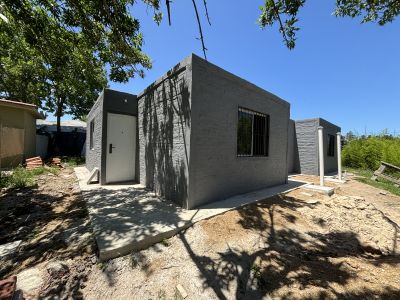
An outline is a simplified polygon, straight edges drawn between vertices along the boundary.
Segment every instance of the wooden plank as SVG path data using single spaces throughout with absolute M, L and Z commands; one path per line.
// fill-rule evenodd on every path
M 382 174 L 380 174 L 379 177 L 381 177 L 387 180 L 397 184 L 400 184 L 400 180 L 398 180 L 393 177 Z
M 392 164 L 387 163 L 387 162 L 382 161 L 381 164 L 395 169 L 399 171 L 400 171 L 400 167 L 396 166 Z
M 39 156 L 36 157 L 28 158 L 24 161 L 29 162 L 33 161 L 38 160 L 42 161 L 41 157 Z

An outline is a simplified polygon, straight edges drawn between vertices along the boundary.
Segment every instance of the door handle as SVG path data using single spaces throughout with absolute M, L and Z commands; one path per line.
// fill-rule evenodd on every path
M 111 145 L 113 144 L 109 144 L 109 153 L 112 153 L 112 149 L 116 147 Z

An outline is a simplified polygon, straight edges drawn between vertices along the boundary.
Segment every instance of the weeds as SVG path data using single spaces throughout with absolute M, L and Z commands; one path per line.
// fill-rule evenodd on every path
M 97 264 L 98 268 L 102 271 L 105 271 L 108 265 L 108 262 L 100 262 Z
M 373 171 L 370 170 L 360 169 L 347 168 L 346 171 L 353 173 L 358 176 L 356 179 L 358 181 L 375 187 L 381 189 L 388 191 L 396 195 L 400 195 L 400 187 L 397 187 L 392 183 L 388 181 L 381 178 L 379 178 L 375 181 L 371 180 L 372 174 L 373 176 Z
M 30 187 L 35 185 L 35 177 L 47 173 L 51 173 L 57 175 L 59 171 L 57 168 L 47 167 L 45 166 L 34 169 L 28 170 L 20 166 L 14 169 L 10 172 L 0 178 L 0 188 L 19 188 Z
M 61 162 L 62 160 L 62 163 L 67 165 L 73 167 L 85 164 L 85 158 L 83 157 L 62 157 Z
M 163 246 L 167 247 L 170 246 L 170 241 L 167 239 L 162 239 L 164 240 L 160 240 L 162 241 L 160 242 Z

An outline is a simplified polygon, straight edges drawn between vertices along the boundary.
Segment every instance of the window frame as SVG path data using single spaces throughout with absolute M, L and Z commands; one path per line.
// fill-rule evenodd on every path
M 236 123 L 237 121 L 236 142 L 236 156 L 239 157 L 269 157 L 269 141 L 270 133 L 269 135 L 270 127 L 270 115 L 268 114 L 263 113 L 243 107 L 239 106 L 237 110 L 237 116 Z M 238 151 L 238 147 L 239 119 L 239 115 L 240 111 L 245 113 L 253 115 L 252 116 L 251 141 L 251 149 L 250 154 L 239 154 Z M 265 142 L 265 154 L 259 154 L 255 155 L 254 152 L 254 117 L 255 115 L 262 116 L 260 117 L 265 117 L 265 131 L 264 135 L 265 139 L 264 144 Z
M 335 155 L 335 136 L 331 134 L 328 134 L 328 145 L 327 149 L 328 147 L 327 156 L 330 157 L 334 157 Z M 333 140 L 332 147 L 331 146 L 331 139 Z
M 90 121 L 89 136 L 89 147 L 92 151 L 94 148 L 94 131 L 95 125 L 95 121 L 94 119 Z

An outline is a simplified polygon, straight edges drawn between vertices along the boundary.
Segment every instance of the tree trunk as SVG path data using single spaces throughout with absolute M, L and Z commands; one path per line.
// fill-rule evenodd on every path
M 57 105 L 55 114 L 56 116 L 56 133 L 53 140 L 52 152 L 51 156 L 56 156 L 60 155 L 60 148 L 59 146 L 60 142 L 61 124 L 61 119 L 63 112 L 63 107 L 64 99 L 63 97 L 59 97 L 57 100 Z
M 57 120 L 56 126 L 57 132 L 58 135 L 61 131 L 61 118 L 63 111 L 63 105 L 64 101 L 63 98 L 58 98 L 60 99 L 57 102 L 56 116 Z

